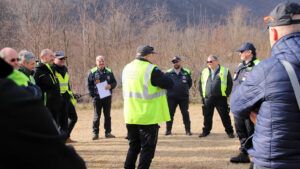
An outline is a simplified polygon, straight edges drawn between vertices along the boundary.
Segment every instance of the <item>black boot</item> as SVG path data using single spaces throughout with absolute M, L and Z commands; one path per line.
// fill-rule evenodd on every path
M 171 131 L 169 130 L 168 129 L 165 133 L 166 137 L 168 135 L 171 135 Z
M 230 162 L 235 163 L 250 163 L 250 160 L 248 154 L 242 153 L 241 152 L 238 156 L 234 157 L 233 156 L 230 160 Z

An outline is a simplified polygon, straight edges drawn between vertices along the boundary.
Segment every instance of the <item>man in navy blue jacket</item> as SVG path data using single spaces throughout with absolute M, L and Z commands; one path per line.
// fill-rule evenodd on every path
M 185 127 L 186 135 L 187 135 L 191 136 L 192 134 L 190 128 L 190 119 L 188 110 L 189 104 L 189 89 L 191 88 L 192 84 L 191 72 L 187 69 L 182 67 L 182 61 L 180 57 L 176 56 L 172 59 L 173 66 L 174 68 L 168 70 L 166 74 L 166 76 L 170 77 L 173 80 L 174 84 L 173 88 L 167 90 L 167 96 L 169 109 L 170 111 L 171 121 L 166 122 L 166 130 L 165 135 L 170 135 L 171 133 L 173 123 L 173 119 L 176 109 L 177 106 L 179 105 L 182 114 L 183 120 Z
M 298 81 L 300 78 L 300 4 L 285 2 L 277 5 L 270 15 L 265 17 L 265 21 L 268 25 L 270 38 L 271 50 L 271 57 L 261 62 L 253 69 L 251 73 L 243 83 L 236 88 L 231 98 L 231 108 L 236 118 L 246 118 L 250 117 L 256 123 L 255 130 L 252 142 L 254 146 L 247 151 L 253 158 L 254 168 L 258 169 L 265 168 L 275 168 L 294 169 L 299 168 L 300 164 L 300 112 L 294 92 L 290 80 L 286 71 L 280 60 L 288 61 L 292 66 L 298 77 Z M 256 109 L 259 111 L 254 111 Z

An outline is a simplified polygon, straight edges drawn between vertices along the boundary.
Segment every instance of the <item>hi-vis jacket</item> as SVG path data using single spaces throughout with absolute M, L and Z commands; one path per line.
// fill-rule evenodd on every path
M 155 124 L 162 122 L 169 121 L 170 119 L 169 109 L 168 107 L 166 95 L 166 90 L 156 86 L 153 86 L 151 82 L 151 75 L 153 71 L 157 66 L 152 64 L 147 61 L 136 59 L 125 66 L 122 75 L 122 82 L 124 102 L 124 111 L 125 123 L 130 124 L 146 125 Z

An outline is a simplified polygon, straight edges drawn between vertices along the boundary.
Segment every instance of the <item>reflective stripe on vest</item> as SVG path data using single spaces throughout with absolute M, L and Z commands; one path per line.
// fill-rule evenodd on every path
M 70 100 L 73 105 L 76 103 L 76 99 L 75 99 L 73 94 L 70 90 L 69 85 L 69 76 L 67 71 L 64 78 L 63 78 L 61 74 L 57 72 L 55 72 L 55 74 L 58 78 L 59 83 L 60 87 L 60 93 L 63 94 L 67 91 L 71 98 L 70 99 Z
M 155 65 L 149 64 L 146 69 L 145 76 L 144 75 L 143 89 L 143 93 L 138 93 L 126 91 L 123 91 L 123 96 L 126 97 L 134 98 L 147 99 L 151 99 L 159 97 L 166 94 L 166 90 L 161 91 L 157 93 L 151 94 L 148 93 L 148 85 L 150 78 L 151 73 L 154 66 Z
M 45 63 L 45 64 L 52 74 L 49 74 L 50 77 L 53 83 L 54 84 L 58 83 L 57 82 L 53 76 L 51 76 L 55 74 L 53 73 L 52 69 L 48 63 Z
M 219 77 L 220 75 L 221 85 L 221 90 L 222 96 L 226 96 L 227 82 L 227 78 L 229 70 L 229 69 L 222 66 L 220 66 Z M 202 72 L 201 77 L 202 93 L 202 94 L 205 99 L 206 95 L 206 86 L 208 78 L 210 74 L 210 72 L 209 68 L 205 68 Z
M 69 76 L 67 71 L 65 75 L 64 78 L 63 78 L 61 74 L 57 72 L 55 72 L 55 74 L 58 78 L 59 83 L 60 87 L 60 93 L 62 93 L 62 94 L 68 91 L 69 91 L 69 84 L 68 86 L 69 82 Z
M 124 115 L 125 123 L 130 124 L 148 125 L 168 121 L 170 120 L 170 115 L 168 106 L 167 102 L 166 91 L 159 87 L 151 85 L 151 74 L 154 69 L 157 66 L 149 63 L 150 62 L 142 61 L 137 59 L 126 65 L 123 71 L 122 76 L 122 81 L 124 104 Z
M 29 81 L 33 84 L 36 85 L 35 78 L 34 80 L 33 76 L 30 75 L 29 77 Z

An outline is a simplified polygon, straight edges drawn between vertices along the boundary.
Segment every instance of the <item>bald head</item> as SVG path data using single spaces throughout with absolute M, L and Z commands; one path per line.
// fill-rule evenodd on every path
M 48 49 L 43 49 L 40 54 L 40 58 L 42 62 L 49 64 L 52 64 L 54 60 L 54 54 L 52 50 Z
M 15 69 L 17 69 L 15 70 L 19 69 L 19 60 L 17 52 L 12 48 L 8 47 L 4 48 L 0 51 L 0 57 L 2 58 L 8 63 Z

